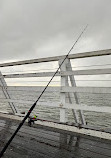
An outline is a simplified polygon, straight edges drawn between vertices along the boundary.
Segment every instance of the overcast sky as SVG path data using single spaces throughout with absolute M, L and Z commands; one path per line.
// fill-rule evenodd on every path
M 0 0 L 0 61 L 2 62 L 13 61 L 43 57 L 59 55 L 65 54 L 70 48 L 77 37 L 85 26 L 86 24 L 90 24 L 88 28 L 76 46 L 72 53 L 90 51 L 103 49 L 107 49 L 111 48 L 111 0 Z
M 0 62 L 5 62 L 23 60 L 45 57 L 52 56 L 62 55 L 66 54 L 73 44 L 81 32 L 87 24 L 89 25 L 87 29 L 71 53 L 75 53 L 91 51 L 96 50 L 111 49 L 111 0 L 0 0 Z M 88 61 L 87 60 L 79 60 L 75 61 L 73 66 L 84 65 L 99 64 L 103 64 L 110 63 L 111 57 L 103 57 L 99 58 L 94 58 Z M 8 71 L 14 73 L 20 70 L 24 71 L 34 69 L 39 69 L 44 67 L 44 64 L 36 66 L 29 65 L 25 67 L 21 66 L 17 67 L 4 68 L 3 71 Z M 56 68 L 57 64 L 52 63 L 51 65 L 45 65 L 45 68 Z M 96 77 L 96 79 L 101 79 L 101 76 Z M 94 77 L 90 76 L 90 79 L 95 79 Z M 103 77 L 107 79 L 107 75 Z

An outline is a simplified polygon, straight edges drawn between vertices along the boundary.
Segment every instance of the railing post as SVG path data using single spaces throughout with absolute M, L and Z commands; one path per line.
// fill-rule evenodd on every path
M 6 99 L 11 99 L 9 94 L 7 90 L 7 85 L 1 72 L 0 73 L 0 85 L 2 88 L 3 93 Z M 18 109 L 17 109 L 13 103 L 9 103 L 9 107 L 10 106 L 12 111 L 14 114 L 18 113 L 19 114 L 20 113 Z
M 76 110 L 72 109 L 72 112 L 75 120 L 76 121 L 74 122 L 79 124 L 80 122 L 79 123 L 79 118 L 78 114 Z M 70 104 L 71 102 L 71 104 L 74 103 L 74 97 L 73 93 L 69 93 L 68 91 L 67 96 Z M 67 71 L 69 63 L 69 59 L 66 59 L 66 71 Z M 67 83 L 66 86 L 69 87 L 69 83 L 67 79 Z
M 79 111 L 81 122 L 82 124 L 86 125 L 86 123 L 83 112 L 84 111 L 80 110 Z M 75 80 L 74 75 L 69 75 L 70 80 L 71 84 L 72 87 L 76 87 L 76 83 Z M 72 69 L 70 59 L 67 59 L 68 62 L 66 70 L 68 71 L 72 71 Z M 75 92 L 73 93 L 75 98 L 76 104 L 79 104 L 79 101 L 76 93 Z
M 66 94 L 62 92 L 63 93 L 60 93 L 61 104 L 60 113 L 60 122 L 65 122 L 63 123 L 67 122 L 67 110 L 62 107 L 62 105 L 63 107 L 66 102 Z M 66 86 L 66 81 L 67 83 L 68 77 L 67 76 L 61 76 L 61 86 Z M 62 65 L 60 69 L 60 71 L 66 71 L 66 60 Z M 60 61 L 59 59 L 59 63 L 60 65 L 63 60 L 62 58 Z

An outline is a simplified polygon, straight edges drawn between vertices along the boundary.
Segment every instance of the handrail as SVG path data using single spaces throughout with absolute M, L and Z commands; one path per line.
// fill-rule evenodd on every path
M 58 72 L 56 75 L 57 76 L 61 76 L 76 75 L 100 75 L 107 74 L 111 74 L 111 68 L 106 68 L 104 69 L 95 69 L 81 70 L 67 71 Z M 27 73 L 15 74 L 11 74 L 3 75 L 4 78 L 18 78 L 33 77 L 49 77 L 53 75 L 55 73 L 53 72 L 40 72 L 36 73 Z
M 1 63 L 0 66 L 1 67 L 15 66 L 20 65 L 31 64 L 44 62 L 48 62 L 57 61 L 64 58 L 66 56 L 62 55 L 64 56 L 59 56 L 51 57 L 36 59 L 27 60 L 14 62 L 5 63 Z M 82 58 L 93 57 L 98 56 L 111 55 L 111 49 L 106 49 L 108 50 L 103 50 L 88 52 L 83 53 L 71 54 L 67 57 L 70 59 L 75 59 Z

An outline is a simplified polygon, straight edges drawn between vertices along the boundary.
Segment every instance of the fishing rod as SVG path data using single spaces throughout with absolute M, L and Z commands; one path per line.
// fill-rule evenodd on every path
M 78 42 L 82 35 L 85 31 L 87 29 L 88 25 L 86 25 L 82 32 L 80 34 L 77 39 L 72 46 L 68 52 L 67 55 L 66 54 L 63 60 L 56 71 L 53 75 L 51 79 L 50 79 L 48 83 L 44 89 L 41 93 L 37 100 L 35 102 L 31 107 L 24 118 L 23 119 L 15 131 L 11 137 L 5 145 L 0 154 L 0 158 L 1 158 L 8 147 L 18 132 L 23 125 L 26 120 L 29 116 L 35 107 L 37 103 L 47 88 L 55 76 L 58 72 L 64 62 L 68 57 L 68 56 L 73 49 L 77 42 Z

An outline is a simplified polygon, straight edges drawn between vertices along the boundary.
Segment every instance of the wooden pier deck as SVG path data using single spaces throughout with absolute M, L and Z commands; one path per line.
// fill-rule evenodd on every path
M 26 122 L 25 124 L 21 129 L 14 139 L 12 143 L 11 143 L 3 157 L 6 158 L 111 158 L 111 141 L 104 140 L 100 139 L 95 139 L 89 136 L 83 136 L 76 133 L 69 132 L 55 129 L 57 130 L 56 131 L 52 128 L 49 129 L 44 126 L 37 126 L 29 127 Z M 4 116 L 0 114 L 0 150 L 1 150 L 14 131 L 17 127 L 20 121 L 15 119 L 8 118 L 2 117 Z

